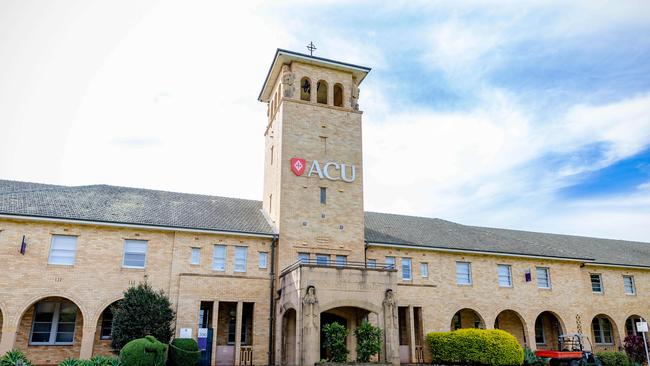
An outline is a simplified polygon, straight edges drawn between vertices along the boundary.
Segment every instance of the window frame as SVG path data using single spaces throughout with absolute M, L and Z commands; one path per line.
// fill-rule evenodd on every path
M 102 340 L 111 340 L 112 338 L 112 321 L 114 317 L 112 313 L 111 305 L 109 305 L 102 313 L 101 315 L 102 319 L 100 326 L 99 335 L 99 339 Z M 105 326 L 105 316 L 108 311 L 111 315 L 110 321 L 111 320 L 110 326 Z M 103 335 L 105 329 L 110 329 L 110 334 L 107 336 Z
M 413 273 L 412 258 L 406 257 L 402 257 L 401 260 L 401 264 L 402 280 L 407 281 L 412 281 L 413 279 Z M 405 270 L 405 268 L 408 268 L 408 274 Z
M 366 267 L 369 268 L 377 268 L 377 260 L 375 259 L 367 259 L 366 262 Z
M 336 266 L 342 267 L 347 265 L 347 255 L 336 255 L 335 258 L 335 262 Z
M 429 278 L 429 269 L 428 262 L 420 262 L 420 274 L 422 278 Z
M 594 344 L 599 345 L 614 345 L 614 333 L 612 322 L 610 319 L 604 317 L 600 317 L 596 316 L 592 321 L 592 330 L 594 338 Z M 609 342 L 606 342 L 605 331 L 603 326 L 605 319 L 609 325 Z M 598 330 L 594 326 L 594 321 L 597 321 L 598 325 Z M 602 342 L 598 342 L 597 340 L 600 336 Z
M 633 275 L 623 275 L 623 278 L 624 292 L 626 295 L 633 296 L 637 294 L 636 289 L 635 279 Z M 626 279 L 630 279 L 631 283 L 631 288 L 632 292 L 627 292 L 627 290 Z
M 298 252 L 298 257 L 297 255 L 298 260 L 297 261 L 302 264 L 304 264 L 309 263 L 309 262 L 311 258 L 310 253 L 306 252 Z
M 457 261 L 456 260 L 455 265 L 456 285 L 467 286 L 471 286 L 473 283 L 472 269 L 471 262 L 463 261 Z M 467 265 L 467 275 L 468 281 L 467 283 L 459 282 L 459 265 Z
M 316 254 L 316 265 L 324 266 L 328 266 L 330 264 L 331 260 L 331 256 L 327 254 Z M 322 261 L 320 260 L 325 259 L 325 263 L 320 262 Z
M 201 261 L 201 248 L 199 247 L 191 247 L 190 258 L 190 264 L 193 265 L 200 265 Z
M 544 323 L 544 319 L 541 317 L 539 315 L 535 322 L 534 326 L 535 330 L 535 339 L 536 345 L 546 345 L 546 337 Z M 539 320 L 541 333 L 542 343 L 538 342 L 537 337 L 537 323 Z
M 223 244 L 215 244 L 213 247 L 212 265 L 211 266 L 213 271 L 221 272 L 225 272 L 226 271 L 227 263 L 227 246 Z M 217 268 L 216 264 L 217 256 L 216 257 L 217 252 L 217 248 L 223 249 L 223 258 L 219 258 L 219 260 L 223 260 L 223 268 Z
M 269 253 L 268 252 L 260 251 L 258 257 L 258 268 L 261 269 L 268 269 L 268 257 Z M 264 260 L 261 259 L 264 258 Z
M 70 235 L 52 234 L 50 244 L 50 249 L 48 255 L 48 265 L 74 266 L 76 263 L 77 246 L 78 236 L 74 235 Z M 57 238 L 74 238 L 74 248 L 72 257 L 72 263 L 56 263 L 52 262 L 52 253 L 55 249 L 54 248 L 55 240 Z M 61 251 L 69 251 L 71 250 L 65 249 L 56 249 Z
M 148 240 L 132 239 L 125 239 L 123 249 L 122 268 L 133 269 L 146 269 L 148 260 Z M 135 243 L 133 242 L 141 243 L 145 245 L 144 256 L 144 262 L 142 267 L 138 266 L 127 265 L 125 264 L 127 252 L 127 247 L 129 243 Z M 135 252 L 128 252 L 132 254 Z M 141 254 L 140 252 L 136 254 Z
M 592 293 L 597 294 L 603 294 L 604 292 L 603 280 L 602 275 L 601 273 L 590 273 L 589 272 L 591 289 Z M 595 290 L 594 287 L 595 283 L 593 282 L 596 277 L 598 281 L 597 284 L 599 288 L 599 290 Z
M 539 289 L 543 289 L 548 290 L 552 289 L 552 284 L 551 280 L 550 267 L 544 267 L 538 266 L 540 267 L 536 267 L 536 278 L 537 286 Z M 541 286 L 539 281 L 539 271 L 542 270 L 546 273 L 546 286 Z
M 319 198 L 320 204 L 325 205 L 327 204 L 327 187 L 319 187 Z
M 385 264 L 387 269 L 392 269 L 390 270 L 396 269 L 396 257 L 392 256 L 385 256 Z
M 513 286 L 512 270 L 512 266 L 508 264 L 497 264 L 497 268 L 498 284 L 500 288 L 512 288 Z M 507 270 L 507 276 L 508 284 L 506 285 L 502 284 L 501 280 L 502 278 L 501 269 L 504 268 Z
M 28 339 L 28 345 L 43 346 L 59 346 L 74 345 L 77 328 L 77 319 L 79 308 L 75 303 L 67 301 L 40 301 L 33 305 L 34 307 L 31 327 Z M 34 328 L 37 322 L 36 317 L 38 305 L 48 303 L 54 304 L 54 309 L 52 315 L 51 326 L 49 332 L 49 341 L 45 342 L 33 342 L 32 339 L 34 331 Z M 57 342 L 56 339 L 58 333 L 60 322 L 61 308 L 64 303 L 67 304 L 72 304 L 76 309 L 75 313 L 74 325 L 72 333 L 72 341 L 68 342 Z M 38 333 L 44 333 L 43 331 Z
M 233 272 L 238 273 L 246 273 L 248 264 L 248 246 L 235 246 L 234 253 L 233 268 Z M 243 268 L 241 267 L 242 263 L 237 263 L 243 260 Z M 238 257 L 240 254 L 241 256 L 243 252 L 243 258 Z

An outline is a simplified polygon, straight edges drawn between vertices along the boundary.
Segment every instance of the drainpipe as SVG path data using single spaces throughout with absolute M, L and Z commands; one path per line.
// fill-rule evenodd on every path
M 366 240 L 364 240 L 364 267 L 367 267 L 367 251 L 369 247 L 368 241 Z
M 275 364 L 275 354 L 274 343 L 275 336 L 274 332 L 275 324 L 275 283 L 276 251 L 278 239 L 278 235 L 274 235 L 271 244 L 271 254 L 270 291 L 269 298 L 270 302 L 269 321 L 269 336 L 268 365 L 271 366 Z

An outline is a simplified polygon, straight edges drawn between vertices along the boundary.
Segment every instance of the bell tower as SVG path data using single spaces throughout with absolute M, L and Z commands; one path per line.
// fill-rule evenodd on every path
M 263 210 L 280 236 L 278 248 L 278 269 L 282 270 L 299 259 L 335 263 L 364 260 L 363 168 L 362 161 L 362 115 L 358 102 L 360 84 L 371 69 L 369 68 L 284 50 L 278 48 L 258 99 L 267 104 L 268 122 L 265 129 L 265 164 Z

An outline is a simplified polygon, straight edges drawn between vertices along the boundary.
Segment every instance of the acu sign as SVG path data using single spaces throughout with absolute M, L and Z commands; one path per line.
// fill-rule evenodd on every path
M 311 165 L 306 176 L 310 177 L 315 174 L 321 179 L 326 179 L 334 181 L 341 180 L 350 183 L 354 182 L 356 178 L 356 166 L 343 163 L 333 162 L 328 162 L 322 165 L 315 159 L 311 164 Z M 306 170 L 307 164 L 306 160 L 301 158 L 292 158 L 290 162 L 292 172 L 297 176 L 302 176 L 305 170 Z

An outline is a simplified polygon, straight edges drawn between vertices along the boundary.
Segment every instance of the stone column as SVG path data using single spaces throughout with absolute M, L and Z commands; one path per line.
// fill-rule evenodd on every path
M 317 101 L 317 90 L 318 80 L 311 79 L 310 92 L 310 102 L 312 103 L 316 103 Z
M 302 346 L 301 359 L 301 364 L 304 366 L 309 366 L 313 365 L 320 360 L 320 312 L 315 287 L 309 285 L 303 298 L 302 321 L 302 338 L 301 342 Z
M 219 301 L 214 301 L 213 308 L 212 319 L 213 331 L 213 335 L 212 344 L 209 345 L 212 349 L 210 364 L 215 366 L 216 362 L 216 356 L 217 348 L 216 350 L 217 338 L 218 319 L 219 309 Z
M 80 352 L 79 359 L 89 359 L 92 357 L 93 351 L 94 340 L 96 332 L 96 324 L 88 325 L 84 324 L 82 330 L 82 335 Z
M 538 348 L 536 348 L 535 331 L 535 319 L 531 321 L 526 322 L 527 324 L 527 329 L 528 335 L 527 340 L 527 344 L 530 349 L 534 351 Z
M 2 337 L 0 340 L 0 356 L 13 348 L 16 339 L 17 331 L 17 327 L 10 322 L 6 317 L 3 319 L 2 330 Z
M 407 322 L 409 333 L 409 344 L 410 360 L 413 364 L 417 362 L 415 348 L 415 337 L 414 314 L 414 309 L 412 305 L 408 305 L 408 318 Z
M 385 298 L 383 302 L 384 314 L 385 335 L 384 339 L 386 354 L 385 358 L 387 363 L 390 363 L 395 366 L 400 366 L 399 349 L 398 316 L 397 300 L 392 290 L 388 289 L 385 294 Z
M 236 313 L 236 323 L 235 338 L 236 336 L 235 343 L 235 365 L 240 365 L 241 337 L 242 320 L 243 312 L 243 302 L 237 302 Z
M 327 105 L 332 106 L 333 106 L 334 100 L 334 91 L 333 93 L 334 84 L 332 83 L 328 83 L 327 98 Z

